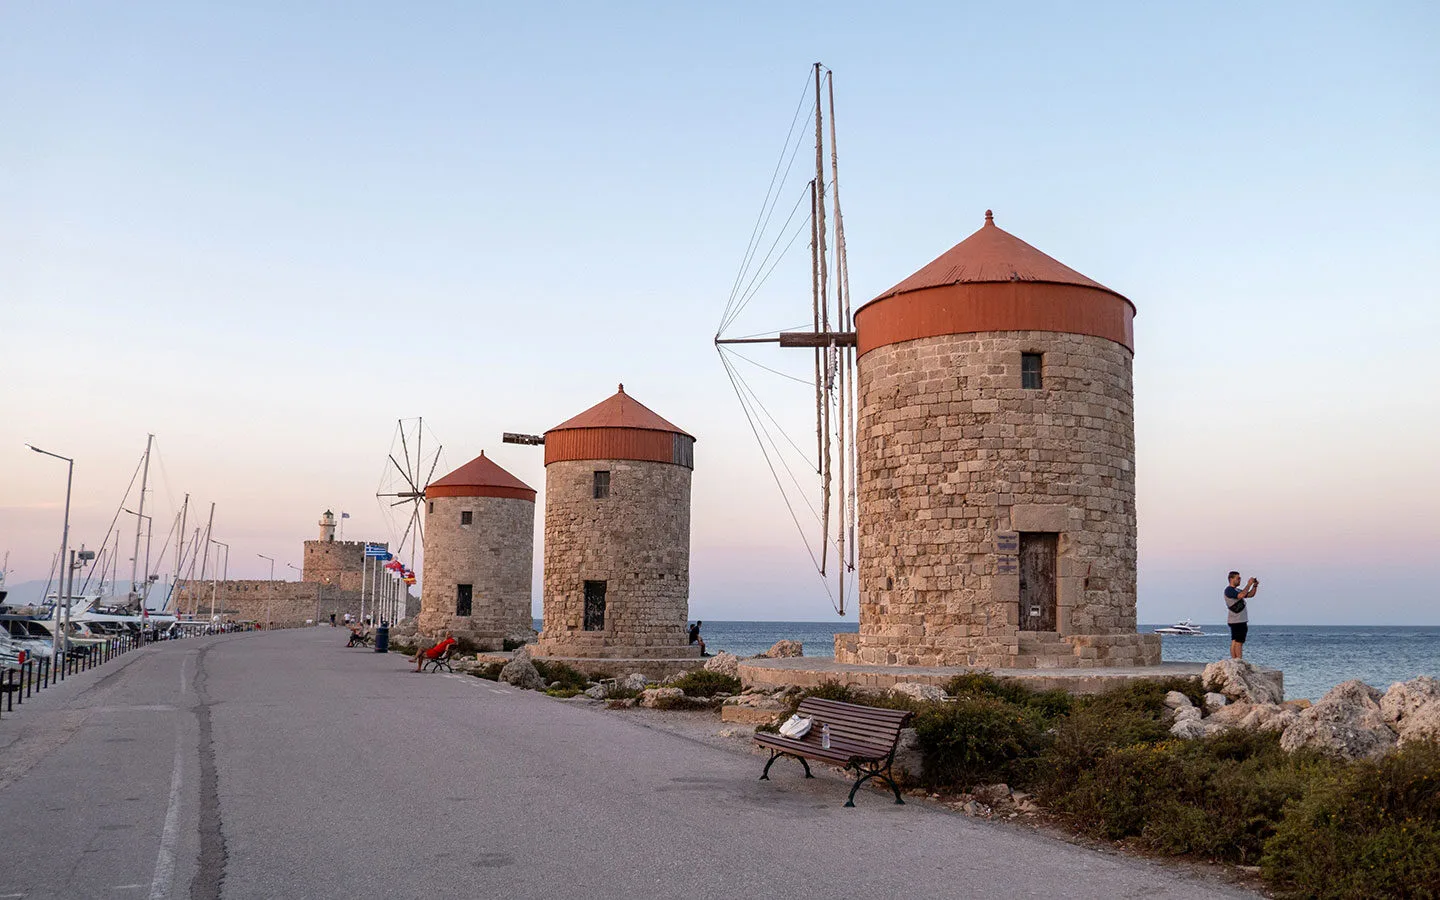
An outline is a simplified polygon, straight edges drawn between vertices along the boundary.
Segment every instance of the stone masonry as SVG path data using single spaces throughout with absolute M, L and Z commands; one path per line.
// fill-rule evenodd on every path
M 690 536 L 691 470 L 685 466 L 659 462 L 605 459 L 555 461 L 546 466 L 544 558 L 544 627 L 536 655 L 551 657 L 696 657 L 699 650 L 687 644 Z M 606 610 L 603 630 L 584 631 L 585 581 L 606 581 Z M 596 470 L 610 471 L 609 498 L 595 499 L 592 492 Z
M 333 612 L 339 622 L 346 612 L 357 618 L 360 612 L 360 592 L 346 591 L 326 583 L 259 580 L 220 581 L 215 583 L 215 611 L 223 620 L 264 622 L 268 611 L 276 628 L 302 625 L 308 620 L 327 622 Z M 176 587 L 174 608 L 182 615 L 193 615 L 208 621 L 211 607 L 212 581 L 188 583 L 182 580 Z M 418 598 L 410 596 L 406 615 L 414 615 L 419 605 Z M 367 615 L 371 612 L 369 599 L 365 602 Z
M 1119 343 L 1100 337 L 1041 331 L 1012 331 L 930 337 L 877 347 L 861 357 L 859 367 L 860 633 L 836 635 L 836 661 L 843 663 L 925 666 L 1048 667 L 1152 665 L 1159 663 L 1159 637 L 1136 634 L 1136 531 L 1131 352 Z M 1058 596 L 1055 632 L 1020 631 L 1019 575 L 1003 569 L 996 539 L 1017 532 L 1058 532 Z M 1021 388 L 1021 353 L 1044 353 L 1043 389 Z
M 421 611 L 417 624 L 421 632 L 431 636 L 447 629 L 469 637 L 484 649 L 499 649 L 506 638 L 525 642 L 534 637 L 531 607 L 535 502 L 525 499 L 479 496 L 440 496 L 427 501 L 425 530 L 426 542 Z M 471 615 L 457 615 L 457 585 L 471 584 Z M 462 524 L 462 512 L 470 512 L 471 524 Z

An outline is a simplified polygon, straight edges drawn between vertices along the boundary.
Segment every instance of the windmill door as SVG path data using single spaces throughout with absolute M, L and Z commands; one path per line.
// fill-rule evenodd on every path
M 583 631 L 603 631 L 605 626 L 606 592 L 607 583 L 603 581 L 584 581 L 584 600 Z
M 1045 532 L 1023 532 L 1019 534 L 1020 629 L 1028 631 L 1056 631 L 1057 582 L 1057 563 L 1058 534 Z

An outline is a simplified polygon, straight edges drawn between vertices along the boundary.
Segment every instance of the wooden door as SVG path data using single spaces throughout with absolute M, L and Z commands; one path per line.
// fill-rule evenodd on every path
M 603 581 L 584 581 L 584 606 L 583 631 L 603 631 L 605 626 L 606 594 L 607 583 Z
M 1056 631 L 1058 533 L 1023 532 L 1019 534 L 1020 629 L 1030 631 Z

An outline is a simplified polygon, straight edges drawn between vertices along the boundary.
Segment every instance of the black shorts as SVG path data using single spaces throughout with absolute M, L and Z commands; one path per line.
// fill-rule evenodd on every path
M 1248 629 L 1248 623 L 1230 623 L 1229 627 L 1231 634 L 1232 641 L 1243 644 L 1246 640 Z

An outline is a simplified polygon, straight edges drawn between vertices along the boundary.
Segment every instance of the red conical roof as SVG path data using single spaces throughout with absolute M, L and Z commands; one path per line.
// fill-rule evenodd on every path
M 873 299 L 878 300 L 907 292 L 958 284 L 996 282 L 1036 282 L 1084 286 L 1123 296 L 1061 263 L 994 224 L 993 213 L 987 209 L 984 226 L 903 281 Z
M 535 500 L 536 491 L 491 460 L 482 452 L 480 456 L 428 485 L 425 490 L 426 499 L 438 497 L 493 497 Z
M 618 428 L 668 432 L 689 436 L 683 431 L 625 393 L 622 383 L 616 394 L 572 418 L 552 428 L 549 432 L 577 429 L 602 428 Z

